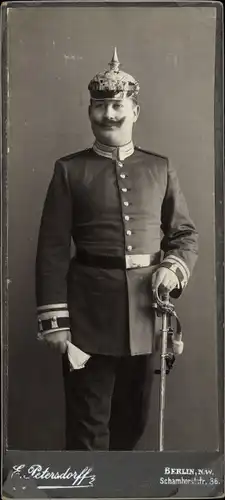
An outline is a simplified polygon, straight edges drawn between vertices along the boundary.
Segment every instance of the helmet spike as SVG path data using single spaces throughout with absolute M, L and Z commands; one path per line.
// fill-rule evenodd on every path
M 114 50 L 111 62 L 109 63 L 110 69 L 115 71 L 118 72 L 119 70 L 120 63 L 118 59 L 117 50 L 116 46 L 115 48 L 114 46 Z

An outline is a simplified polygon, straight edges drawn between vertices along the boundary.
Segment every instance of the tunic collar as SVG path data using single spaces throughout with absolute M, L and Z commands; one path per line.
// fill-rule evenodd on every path
M 93 145 L 93 149 L 98 155 L 113 159 L 121 160 L 122 161 L 126 158 L 132 155 L 134 151 L 134 146 L 132 141 L 122 146 L 116 147 L 103 144 L 96 140 Z

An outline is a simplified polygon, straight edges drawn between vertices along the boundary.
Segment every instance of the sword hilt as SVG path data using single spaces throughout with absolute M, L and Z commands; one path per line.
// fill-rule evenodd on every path
M 174 306 L 170 301 L 169 291 L 163 294 L 162 293 L 161 299 L 158 292 L 158 289 L 155 289 L 153 293 L 153 300 L 152 307 L 156 309 L 158 313 L 168 313 L 172 315 L 174 311 Z
M 166 369 L 165 373 L 169 374 L 174 364 L 176 355 L 182 354 L 184 345 L 182 341 L 182 336 L 181 325 L 178 317 L 175 311 L 174 305 L 170 301 L 170 297 L 169 292 L 162 294 L 161 297 L 159 296 L 158 289 L 155 289 L 153 296 L 153 302 L 152 306 L 155 310 L 158 316 L 162 316 L 162 329 L 161 331 L 163 340 L 163 332 L 167 335 L 166 350 L 164 353 L 160 353 L 165 357 Z M 175 332 L 172 326 L 172 318 L 174 317 L 176 321 L 176 327 Z M 161 368 L 154 371 L 157 374 L 161 374 Z M 168 347 L 172 348 L 172 352 L 167 351 Z

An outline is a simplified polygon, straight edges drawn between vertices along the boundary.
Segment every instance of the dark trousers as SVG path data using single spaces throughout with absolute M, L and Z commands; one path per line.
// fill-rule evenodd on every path
M 130 356 L 118 358 L 110 356 L 98 355 L 92 355 L 84 369 L 70 371 L 66 355 L 63 359 L 63 369 L 66 406 L 66 450 L 132 450 L 135 446 L 143 433 L 147 422 L 154 369 L 153 365 L 154 359 L 153 355 Z

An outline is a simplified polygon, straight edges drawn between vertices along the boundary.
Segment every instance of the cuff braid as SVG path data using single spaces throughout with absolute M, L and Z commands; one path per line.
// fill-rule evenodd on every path
M 58 304 L 49 304 L 37 307 L 38 332 L 38 337 L 39 339 L 50 333 L 58 332 L 64 330 L 70 330 L 69 312 L 67 303 L 62 303 Z

